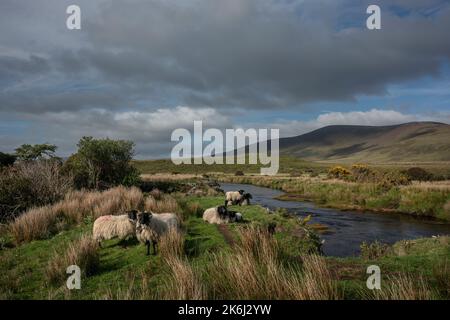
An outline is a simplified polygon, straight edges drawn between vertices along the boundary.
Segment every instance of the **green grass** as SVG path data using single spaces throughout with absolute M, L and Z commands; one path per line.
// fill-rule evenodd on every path
M 102 243 L 100 250 L 100 269 L 98 273 L 92 276 L 82 279 L 82 289 L 72 291 L 64 290 L 65 282 L 59 287 L 48 284 L 45 275 L 45 270 L 50 260 L 57 254 L 62 254 L 71 242 L 79 238 L 82 234 L 91 233 L 92 223 L 84 223 L 67 231 L 62 232 L 49 239 L 34 241 L 9 249 L 0 250 L 0 269 L 3 273 L 0 282 L 0 299 L 42 299 L 53 298 L 62 299 L 66 298 L 75 299 L 99 299 L 105 297 L 115 297 L 114 292 L 127 292 L 132 281 L 136 287 L 140 285 L 142 277 L 146 277 L 149 281 L 149 287 L 156 291 L 158 287 L 162 283 L 163 267 L 160 256 L 146 256 L 146 247 L 135 242 L 120 243 L 116 240 L 112 240 Z M 185 252 L 192 263 L 201 263 L 212 253 L 216 253 L 230 249 L 223 236 L 215 225 L 205 223 L 201 217 L 191 216 L 185 222 L 186 235 L 185 240 Z M 265 210 L 258 206 L 250 206 L 240 208 L 247 221 L 244 225 L 254 223 L 263 223 L 270 220 Z M 222 197 L 212 197 L 200 198 L 193 197 L 187 198 L 188 202 L 199 202 L 202 208 L 206 208 L 215 206 L 223 201 Z M 298 238 L 279 235 L 285 244 L 293 248 L 306 247 Z M 275 220 L 289 228 L 293 228 L 294 222 L 288 218 L 279 217 Z M 230 225 L 234 235 L 234 230 L 242 225 Z
M 214 172 L 219 172 L 233 174 L 237 171 L 241 171 L 245 173 L 260 173 L 260 167 L 268 167 L 260 164 L 253 165 L 249 164 L 235 164 L 231 165 L 223 164 L 218 164 L 206 165 L 208 164 L 190 165 L 186 164 L 176 165 L 169 159 L 162 159 L 158 160 L 135 160 L 131 163 L 143 174 L 166 173 L 201 174 L 204 174 Z M 312 172 L 316 173 L 325 172 L 331 164 L 323 164 L 302 160 L 294 157 L 284 156 L 280 156 L 280 173 L 293 173 Z
M 431 217 L 443 220 L 450 221 L 450 213 L 447 206 L 450 201 L 450 189 L 441 189 L 423 188 L 411 186 L 394 186 L 387 188 L 375 183 L 346 183 L 342 181 L 330 181 L 321 179 L 276 177 L 246 176 L 234 176 L 218 175 L 218 179 L 223 182 L 250 184 L 281 190 L 287 193 L 279 196 L 278 200 L 301 201 L 313 201 L 319 205 L 333 208 L 355 210 L 369 210 L 383 212 L 393 212 L 425 217 Z
M 0 299 L 65 299 L 142 298 L 141 294 L 144 279 L 147 284 L 146 298 L 155 296 L 163 285 L 167 270 L 159 255 L 146 256 L 144 246 L 132 241 L 121 243 L 115 240 L 105 241 L 100 249 L 100 268 L 97 274 L 82 279 L 82 289 L 70 291 L 64 289 L 65 283 L 56 286 L 48 283 L 45 276 L 45 269 L 55 253 L 63 253 L 66 248 L 83 234 L 91 232 L 92 223 L 84 223 L 45 240 L 35 241 L 0 251 L 0 269 L 2 273 L 0 280 Z M 444 292 L 441 284 L 440 288 L 433 271 L 435 267 L 450 259 L 449 238 L 442 237 L 435 239 L 422 239 L 394 244 L 389 254 L 376 260 L 368 260 L 361 258 L 326 258 L 327 263 L 339 281 L 339 288 L 344 292 L 344 299 L 359 298 L 367 277 L 365 271 L 368 265 L 376 264 L 381 267 L 383 277 L 406 272 L 415 275 L 424 274 L 437 291 Z M 280 228 L 276 234 L 281 250 L 296 263 L 292 258 L 303 254 L 312 248 L 311 242 L 303 240 L 298 236 L 302 229 L 297 219 L 283 213 L 269 214 L 261 207 L 255 205 L 244 207 L 232 207 L 244 215 L 245 221 L 239 224 L 229 224 L 232 236 L 237 237 L 238 230 L 251 224 L 262 225 L 275 221 Z M 190 264 L 201 271 L 209 264 L 212 255 L 233 251 L 217 226 L 204 223 L 200 216 L 191 215 L 185 221 L 185 253 Z M 199 203 L 203 209 L 214 206 L 222 202 L 222 197 L 183 197 L 187 203 Z

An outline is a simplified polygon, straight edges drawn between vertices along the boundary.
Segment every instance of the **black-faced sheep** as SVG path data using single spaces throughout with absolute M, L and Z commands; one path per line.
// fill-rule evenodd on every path
M 175 214 L 171 213 L 166 213 L 158 214 L 144 211 L 137 214 L 136 233 L 137 238 L 139 242 L 144 243 L 147 247 L 147 255 L 150 255 L 150 245 L 153 244 L 153 251 L 156 256 L 156 247 L 162 235 L 167 232 L 172 228 L 179 230 L 179 222 L 178 218 Z
M 137 214 L 137 210 L 133 210 L 124 215 L 108 215 L 102 216 L 96 219 L 93 226 L 93 239 L 99 242 L 99 243 L 104 240 L 109 240 L 114 238 L 118 238 L 122 240 L 135 237 L 135 233 Z
M 203 216 L 203 220 L 209 223 L 214 224 L 224 224 L 232 222 L 241 221 L 242 219 L 242 214 L 234 211 L 230 211 L 224 206 L 220 206 L 216 207 L 210 208 L 204 211 Z
M 230 191 L 226 192 L 225 197 L 226 197 L 225 202 L 225 207 L 228 205 L 233 205 L 238 204 L 241 200 L 243 193 L 244 195 L 244 190 L 241 190 L 237 191 Z
M 225 206 L 234 205 L 250 205 L 250 199 L 252 199 L 252 198 L 251 194 L 244 191 L 244 190 L 241 190 L 237 191 L 231 191 L 226 193 Z

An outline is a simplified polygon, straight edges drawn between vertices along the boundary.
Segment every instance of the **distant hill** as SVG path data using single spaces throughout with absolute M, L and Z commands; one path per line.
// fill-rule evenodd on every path
M 280 153 L 308 160 L 342 162 L 409 162 L 450 161 L 450 125 L 433 122 L 415 122 L 389 126 L 368 126 L 336 125 L 324 127 L 303 135 L 280 139 Z

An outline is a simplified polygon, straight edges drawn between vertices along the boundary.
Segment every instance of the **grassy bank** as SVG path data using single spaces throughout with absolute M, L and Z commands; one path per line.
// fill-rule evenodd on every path
M 34 239 L 15 241 L 16 236 L 3 229 L 1 237 L 6 244 L 0 251 L 0 267 L 3 273 L 0 279 L 0 299 L 162 299 L 308 299 L 449 298 L 450 258 L 449 237 L 400 242 L 391 247 L 377 244 L 364 247 L 363 257 L 341 259 L 317 256 L 317 237 L 307 222 L 281 212 L 269 214 L 259 206 L 239 207 L 245 219 L 243 223 L 220 226 L 207 224 L 200 218 L 203 210 L 222 202 L 222 196 L 200 197 L 181 194 L 172 196 L 142 195 L 141 205 L 156 211 L 175 211 L 183 222 L 183 232 L 181 236 L 169 234 L 161 240 L 159 254 L 155 256 L 146 256 L 144 247 L 133 240 L 121 242 L 114 240 L 104 242 L 101 248 L 89 242 L 92 225 L 91 216 L 101 213 L 97 207 L 105 207 L 112 194 L 127 199 L 140 199 L 135 190 L 116 190 L 90 196 L 99 202 L 91 211 L 86 205 L 83 219 L 71 223 L 53 233 L 47 233 Z M 65 290 L 65 265 L 74 262 L 83 267 L 82 290 Z M 365 288 L 366 269 L 371 263 L 381 266 L 383 289 L 375 295 Z M 265 230 L 268 223 L 276 223 L 276 235 L 270 236 Z M 111 203 L 108 210 L 123 210 Z
M 271 177 L 255 175 L 247 176 L 215 175 L 217 179 L 224 182 L 250 184 L 282 190 L 288 194 L 278 197 L 283 200 L 313 201 L 319 205 L 342 209 L 367 210 L 404 213 L 418 216 L 429 217 L 450 221 L 450 185 L 449 181 L 424 183 L 415 183 L 405 186 L 392 186 L 388 188 L 375 183 L 356 183 L 322 177 L 312 177 L 308 176 L 294 177 L 283 176 L 279 177 Z

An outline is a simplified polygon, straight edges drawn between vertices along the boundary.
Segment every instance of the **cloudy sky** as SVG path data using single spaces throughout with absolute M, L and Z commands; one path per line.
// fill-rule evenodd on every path
M 138 158 L 150 158 L 167 156 L 174 144 L 169 139 L 174 128 L 191 128 L 194 120 L 203 120 L 206 126 L 218 128 L 279 128 L 282 136 L 297 135 L 326 125 L 337 124 L 385 125 L 424 120 L 450 123 L 450 0 L 211 0 L 0 0 L 0 151 L 9 152 L 22 143 L 52 143 L 59 146 L 59 154 L 65 156 L 74 151 L 76 142 L 84 135 L 135 140 Z M 366 26 L 368 4 L 378 4 L 382 11 L 382 30 L 368 30 Z M 74 3 L 81 7 L 81 30 L 67 30 L 66 25 L 66 7 Z

